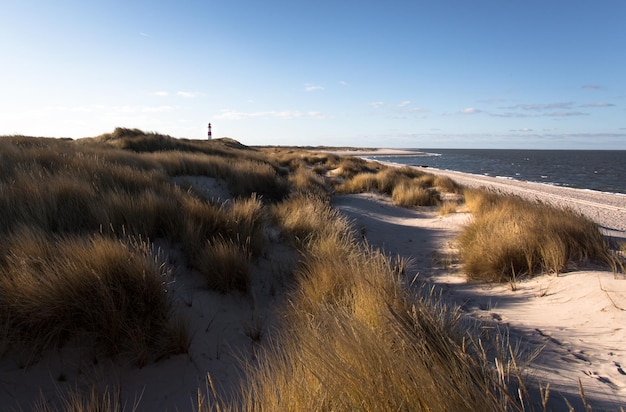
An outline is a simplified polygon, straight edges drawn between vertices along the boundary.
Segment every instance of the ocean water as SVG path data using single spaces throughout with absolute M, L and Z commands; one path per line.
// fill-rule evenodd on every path
M 626 194 L 626 150 L 519 150 L 495 149 L 407 149 L 416 152 L 416 156 L 372 156 L 371 159 L 415 166 L 426 166 L 469 173 L 570 187 L 605 192 Z

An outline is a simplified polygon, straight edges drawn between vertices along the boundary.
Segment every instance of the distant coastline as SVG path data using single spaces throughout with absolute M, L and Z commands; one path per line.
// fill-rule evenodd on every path
M 601 192 L 626 194 L 626 164 L 623 160 L 626 155 L 626 151 L 586 150 L 540 150 L 504 149 L 398 149 L 403 153 L 414 153 L 410 155 L 380 154 L 388 151 L 386 148 L 369 155 L 355 151 L 353 155 L 378 161 L 396 163 L 401 165 L 418 166 L 457 171 L 479 175 L 533 182 L 572 188 L 585 189 Z

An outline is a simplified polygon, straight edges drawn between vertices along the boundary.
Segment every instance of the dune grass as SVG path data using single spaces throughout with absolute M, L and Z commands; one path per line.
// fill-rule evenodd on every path
M 403 264 L 357 242 L 349 223 L 319 200 L 314 207 L 321 216 L 318 226 L 308 232 L 306 247 L 302 248 L 302 262 L 295 274 L 295 285 L 289 299 L 290 304 L 284 311 L 285 324 L 273 343 L 263 347 L 259 361 L 246 365 L 247 377 L 241 387 L 242 410 L 365 410 L 504 410 L 508 407 L 518 408 L 519 404 L 511 400 L 496 375 L 464 338 L 468 332 L 459 325 L 460 314 L 445 307 L 432 295 L 420 295 L 405 284 L 398 270 Z M 224 410 L 237 410 L 237 406 L 221 405 Z
M 169 353 L 187 351 L 180 322 L 172 313 L 164 285 L 167 281 L 165 264 L 149 253 L 152 241 L 161 238 L 183 246 L 183 252 L 191 266 L 205 274 L 208 286 L 220 291 L 247 290 L 247 273 L 231 262 L 245 263 L 241 256 L 259 257 L 263 249 L 264 201 L 274 201 L 283 197 L 288 189 L 288 182 L 277 175 L 273 163 L 262 161 L 263 156 L 237 147 L 233 142 L 188 142 L 135 130 L 117 129 L 112 135 L 77 141 L 11 136 L 0 137 L 1 174 L 0 182 L 0 242 L 3 246 L 0 257 L 4 264 L 0 273 L 1 329 L 6 332 L 4 348 L 21 347 L 34 360 L 41 352 L 57 348 L 67 341 L 87 335 L 99 352 L 109 355 L 130 354 L 142 365 Z M 227 179 L 237 197 L 228 204 L 212 204 L 172 184 L 171 177 L 181 172 Z
M 449 192 L 454 193 L 459 191 L 460 187 L 450 179 L 438 177 L 408 166 L 402 167 L 386 167 L 381 165 L 379 170 L 372 168 L 357 173 L 337 184 L 335 189 L 339 193 L 353 193 L 376 192 L 390 196 L 393 204 L 404 207 L 425 206 L 434 206 L 442 204 L 440 192 Z
M 533 275 L 539 272 L 558 273 L 567 270 L 569 264 L 592 262 L 607 263 L 610 259 L 608 244 L 600 232 L 597 224 L 573 210 L 559 208 L 536 201 L 527 200 L 516 196 L 473 190 L 468 190 L 465 195 L 467 204 L 474 214 L 473 220 L 463 231 L 457 241 L 465 270 L 470 278 L 490 281 L 501 282 L 525 275 Z
M 130 356 L 140 366 L 188 349 L 190 332 L 174 313 L 167 291 L 170 267 L 151 242 L 159 239 L 181 248 L 186 264 L 204 278 L 206 286 L 222 293 L 250 293 L 253 261 L 264 255 L 269 227 L 280 229 L 281 241 L 298 249 L 301 261 L 289 277 L 289 289 L 276 331 L 251 326 L 249 336 L 260 345 L 243 367 L 244 375 L 232 402 L 214 398 L 210 404 L 199 394 L 198 410 L 520 410 L 526 394 L 515 361 L 507 350 L 489 352 L 488 337 L 463 322 L 459 310 L 446 307 L 435 293 L 415 287 L 403 271 L 408 265 L 362 243 L 350 222 L 329 205 L 331 189 L 343 194 L 375 190 L 406 206 L 438 204 L 441 192 L 459 193 L 456 183 L 412 168 L 390 168 L 360 159 L 281 148 L 252 149 L 230 140 L 197 142 L 121 127 L 110 134 L 76 142 L 15 136 L 0 137 L 0 328 L 4 333 L 0 353 L 21 350 L 30 361 L 69 342 L 84 342 L 105 356 Z M 562 268 L 563 263 L 554 252 L 564 248 L 568 259 L 594 259 L 603 255 L 591 253 L 583 238 L 594 231 L 586 223 L 580 233 L 580 216 L 572 216 L 537 242 L 546 250 L 523 255 L 519 272 L 530 262 L 533 270 Z M 531 213 L 537 208 L 545 215 L 543 205 L 521 205 L 496 215 L 494 211 L 506 202 L 494 194 L 465 193 L 466 202 L 478 219 L 494 214 L 481 225 L 494 228 L 519 215 L 506 229 L 512 233 L 531 222 L 547 223 Z M 219 203 L 171 183 L 174 176 L 208 176 L 226 181 L 234 198 Z M 71 392 L 65 399 L 79 410 L 97 410 L 122 400 L 102 393 L 82 394 Z M 496 256 L 504 235 L 494 231 L 495 235 L 475 234 L 469 245 L 484 245 L 473 256 Z M 503 265 L 497 276 L 506 276 L 510 261 Z M 515 245 L 505 250 L 527 251 L 526 246 Z M 547 263 L 538 265 L 543 252 Z
M 392 201 L 395 205 L 406 207 L 419 206 L 432 206 L 440 204 L 440 198 L 437 192 L 409 182 L 407 182 L 395 186 L 392 191 L 391 195 Z
M 179 342 L 170 302 L 166 298 L 168 274 L 159 257 L 146 242 L 129 238 L 122 240 L 94 235 L 89 237 L 79 236 L 53 237 L 35 229 L 23 227 L 3 239 L 0 275 L 0 321 L 6 331 L 9 344 L 14 347 L 24 348 L 26 359 L 33 360 L 43 351 L 57 348 L 69 340 L 79 338 L 85 344 L 96 347 L 99 353 L 110 356 L 131 355 L 140 366 L 168 354 L 182 353 L 187 349 L 188 341 Z

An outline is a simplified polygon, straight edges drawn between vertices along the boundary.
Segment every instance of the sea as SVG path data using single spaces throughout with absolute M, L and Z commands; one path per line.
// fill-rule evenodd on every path
M 520 150 L 498 149 L 404 149 L 416 152 L 416 155 L 403 155 L 369 156 L 370 159 L 405 165 L 432 167 L 442 169 L 495 177 L 548 184 L 611 193 L 626 194 L 626 150 Z

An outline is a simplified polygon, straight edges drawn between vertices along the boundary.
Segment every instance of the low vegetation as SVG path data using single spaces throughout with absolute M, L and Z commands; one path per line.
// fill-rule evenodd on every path
M 525 275 L 532 275 L 543 272 L 560 273 L 567 269 L 568 265 L 589 262 L 610 263 L 611 260 L 607 242 L 594 222 L 573 210 L 558 208 L 536 201 L 530 201 L 516 196 L 478 190 L 467 190 L 465 194 L 466 202 L 473 214 L 473 221 L 465 227 L 458 240 L 458 244 L 465 271 L 470 278 L 488 281 L 499 282 L 507 281 Z
M 459 193 L 462 188 L 449 178 L 436 176 L 411 167 L 370 166 L 362 165 L 363 167 L 360 172 L 355 172 L 349 175 L 345 175 L 343 181 L 337 183 L 335 189 L 339 193 L 352 193 L 375 192 L 391 196 L 392 202 L 396 205 L 404 207 L 425 206 L 434 206 L 441 205 L 441 193 Z
M 27 365 L 70 343 L 92 348 L 94 357 L 131 358 L 139 367 L 188 350 L 192 333 L 176 313 L 168 290 L 176 280 L 172 272 L 189 269 L 208 288 L 223 294 L 239 294 L 255 303 L 253 264 L 265 256 L 270 238 L 298 251 L 299 263 L 285 275 L 279 326 L 269 331 L 256 317 L 244 333 L 259 346 L 243 366 L 244 376 L 232 400 L 219 396 L 209 376 L 208 393 L 200 387 L 195 410 L 523 410 L 528 394 L 512 352 L 465 322 L 457 309 L 444 306 L 438 296 L 413 284 L 404 259 L 392 258 L 363 243 L 351 223 L 330 205 L 331 193 L 375 192 L 389 196 L 394 203 L 405 207 L 442 205 L 442 214 L 455 212 L 458 202 L 445 200 L 448 193 L 458 199 L 462 190 L 454 181 L 408 167 L 390 167 L 356 158 L 285 148 L 248 148 L 233 140 L 193 141 L 118 127 L 113 133 L 76 141 L 10 136 L 0 137 L 0 338 L 0 357 L 16 353 Z M 606 258 L 606 249 L 596 226 L 575 213 L 488 192 L 465 191 L 465 203 L 476 216 L 458 241 L 467 271 L 475 278 L 499 282 L 514 274 L 564 270 L 571 261 Z M 60 399 L 64 409 L 89 410 L 116 408 L 124 402 L 119 387 L 115 395 L 92 388 L 90 393 L 71 392 Z M 218 200 L 192 184 L 198 176 L 225 182 L 232 197 Z M 156 243 L 178 248 L 184 258 L 177 268 L 163 256 Z M 43 399 L 38 410 L 56 410 Z
M 248 378 L 242 385 L 240 397 L 244 410 L 482 410 L 504 410 L 510 407 L 519 408 L 519 404 L 509 399 L 497 372 L 477 354 L 482 350 L 466 341 L 467 333 L 459 324 L 460 314 L 438 304 L 438 298 L 409 289 L 398 269 L 404 265 L 357 242 L 350 224 L 320 200 L 308 200 L 320 216 L 318 223 L 304 232 L 292 232 L 291 216 L 282 215 L 288 233 L 308 233 L 302 264 L 295 274 L 296 283 L 284 313 L 285 324 L 273 343 L 264 347 L 258 361 L 247 365 Z M 509 359 L 500 359 L 506 365 Z

